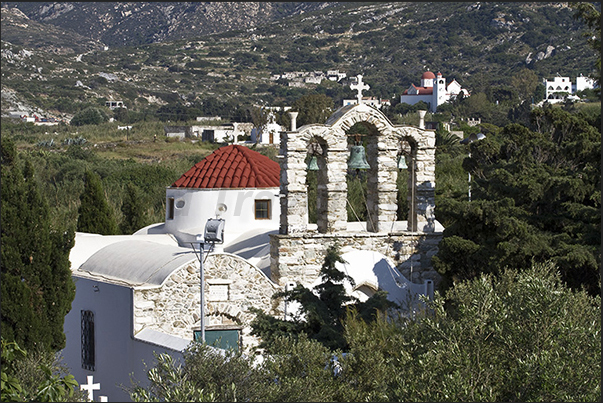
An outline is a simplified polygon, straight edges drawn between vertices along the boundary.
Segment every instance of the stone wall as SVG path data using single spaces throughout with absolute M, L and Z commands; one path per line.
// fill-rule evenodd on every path
M 205 325 L 206 330 L 230 328 L 241 328 L 243 346 L 247 349 L 257 344 L 258 340 L 250 334 L 249 323 L 255 316 L 247 311 L 249 307 L 257 307 L 274 316 L 282 316 L 283 312 L 282 304 L 273 301 L 271 297 L 278 290 L 278 286 L 271 281 L 258 269 L 243 259 L 231 254 L 216 253 L 207 255 L 204 264 Z M 183 338 L 193 340 L 193 331 L 200 329 L 200 286 L 199 263 L 195 262 L 174 272 L 160 288 L 136 289 L 134 293 L 134 334 L 147 327 Z
M 359 250 L 370 250 L 378 252 L 388 257 L 395 263 L 398 270 L 410 281 L 420 284 L 427 280 L 432 280 L 437 287 L 441 276 L 431 267 L 431 258 L 437 253 L 442 234 L 438 232 L 428 233 L 401 233 L 383 234 L 366 232 L 353 234 L 321 234 L 308 232 L 304 234 L 289 235 L 277 234 L 271 236 L 271 279 L 281 285 L 292 281 L 308 286 L 314 282 L 318 275 L 328 248 L 337 243 L 342 250 L 346 248 L 353 248 Z

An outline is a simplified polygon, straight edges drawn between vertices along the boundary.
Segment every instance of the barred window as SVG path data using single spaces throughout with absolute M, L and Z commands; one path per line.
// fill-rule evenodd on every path
M 94 315 L 92 311 L 81 310 L 81 348 L 82 368 L 92 371 L 95 371 L 95 349 L 94 326 Z
M 271 217 L 271 201 L 269 200 L 255 200 L 255 218 L 256 220 L 265 219 L 270 219 Z

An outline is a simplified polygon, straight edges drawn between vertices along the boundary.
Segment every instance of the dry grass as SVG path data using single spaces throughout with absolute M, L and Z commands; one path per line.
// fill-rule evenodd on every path
M 98 156 L 109 159 L 132 159 L 138 162 L 146 163 L 159 162 L 170 159 L 201 159 L 208 155 L 220 145 L 213 144 L 194 142 L 188 140 L 178 141 L 166 141 L 163 139 L 158 141 L 148 140 L 139 140 L 99 142 L 92 145 Z

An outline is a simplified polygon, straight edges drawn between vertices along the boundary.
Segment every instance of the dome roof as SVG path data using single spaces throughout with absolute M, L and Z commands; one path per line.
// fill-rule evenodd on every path
M 173 183 L 171 187 L 182 188 L 255 188 L 278 187 L 280 183 L 280 165 L 276 162 L 265 156 L 244 146 L 238 145 L 229 145 L 218 149 L 201 161 L 196 164 Z
M 428 71 L 424 73 L 423 73 L 421 78 L 424 79 L 433 79 L 437 77 L 432 72 Z

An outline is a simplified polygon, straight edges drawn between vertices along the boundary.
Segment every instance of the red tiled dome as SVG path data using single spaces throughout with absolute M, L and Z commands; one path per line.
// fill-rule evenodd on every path
M 428 71 L 424 73 L 423 73 L 421 78 L 424 79 L 435 79 L 436 77 L 433 72 Z
M 218 149 L 201 161 L 196 164 L 170 186 L 178 188 L 255 188 L 278 187 L 280 183 L 280 165 L 276 162 L 265 156 L 244 146 L 236 145 L 229 145 Z

